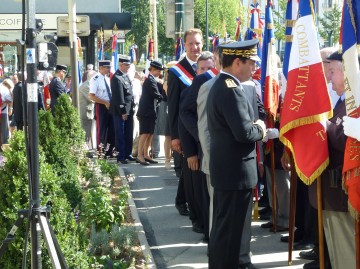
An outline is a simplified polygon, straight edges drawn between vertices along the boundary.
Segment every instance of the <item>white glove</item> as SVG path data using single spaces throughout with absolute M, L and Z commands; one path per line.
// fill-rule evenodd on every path
M 345 117 L 344 115 L 342 124 L 344 128 L 344 134 L 348 136 L 357 139 L 359 142 L 360 140 L 360 118 L 354 118 L 346 116 Z
M 266 131 L 266 126 L 264 122 L 265 121 L 263 121 L 259 119 L 253 124 L 258 125 L 259 125 L 263 131 L 263 137 L 265 137 Z
M 263 142 L 267 142 L 270 139 L 274 139 L 279 137 L 279 130 L 275 128 L 268 128 L 266 131 L 266 135 L 263 140 Z

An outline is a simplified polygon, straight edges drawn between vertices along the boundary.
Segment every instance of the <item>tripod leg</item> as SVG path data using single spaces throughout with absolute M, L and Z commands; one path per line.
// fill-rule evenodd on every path
M 10 231 L 2 242 L 2 244 L 0 248 L 0 258 L 1 258 L 7 247 L 15 238 L 15 236 L 14 236 L 19 226 L 23 224 L 24 220 L 25 217 L 26 219 L 28 212 L 28 210 L 19 210 L 18 213 L 18 217 Z
M 53 268 L 58 269 L 67 269 L 68 267 L 63 256 L 61 252 L 60 247 L 54 234 L 53 231 L 50 226 L 45 215 L 41 214 L 40 217 L 40 221 L 41 227 L 48 250 L 53 266 Z

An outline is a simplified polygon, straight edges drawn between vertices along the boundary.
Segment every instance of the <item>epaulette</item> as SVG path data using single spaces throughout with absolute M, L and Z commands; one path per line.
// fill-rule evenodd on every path
M 95 75 L 93 78 L 93 80 L 97 80 L 97 79 L 99 76 L 100 75 Z
M 225 80 L 225 82 L 228 88 L 236 88 L 238 86 L 232 78 L 229 78 Z

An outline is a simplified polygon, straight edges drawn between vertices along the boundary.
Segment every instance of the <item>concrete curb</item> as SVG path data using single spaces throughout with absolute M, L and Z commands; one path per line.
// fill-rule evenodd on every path
M 140 220 L 131 192 L 130 191 L 128 201 L 128 205 L 129 205 L 132 217 L 134 220 L 134 225 L 136 229 L 143 254 L 146 260 L 146 268 L 156 269 L 156 266 L 154 262 L 154 258 L 153 257 L 144 231 L 143 226 Z M 118 167 L 121 179 L 124 186 L 129 186 L 124 170 L 119 166 L 120 167 Z

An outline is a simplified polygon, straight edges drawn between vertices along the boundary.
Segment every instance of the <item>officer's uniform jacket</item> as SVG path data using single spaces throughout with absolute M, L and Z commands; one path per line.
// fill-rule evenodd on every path
M 129 115 L 133 115 L 135 106 L 132 87 L 132 83 L 127 75 L 123 73 L 118 69 L 113 76 L 111 80 L 112 97 L 109 110 L 111 114 L 116 115 L 122 115 L 126 114 Z
M 110 102 L 110 97 L 106 88 L 105 79 L 109 87 L 110 95 L 111 93 L 111 89 L 108 77 L 103 76 L 101 73 L 98 73 L 90 79 L 90 88 L 89 93 L 91 93 L 95 94 L 95 96 L 102 100 L 107 101 L 105 102 Z
M 51 99 L 50 107 L 53 112 L 54 108 L 57 104 L 57 99 L 61 94 L 66 93 L 65 85 L 62 82 L 60 78 L 56 77 L 54 77 L 50 83 L 49 88 Z
M 208 97 L 207 103 L 208 125 L 211 139 L 210 144 L 210 165 L 211 183 L 213 187 L 222 190 L 240 190 L 253 188 L 257 182 L 257 172 L 255 142 L 262 139 L 264 134 L 262 128 L 258 125 L 254 124 L 254 111 L 239 81 L 229 74 L 222 72 L 212 87 Z

